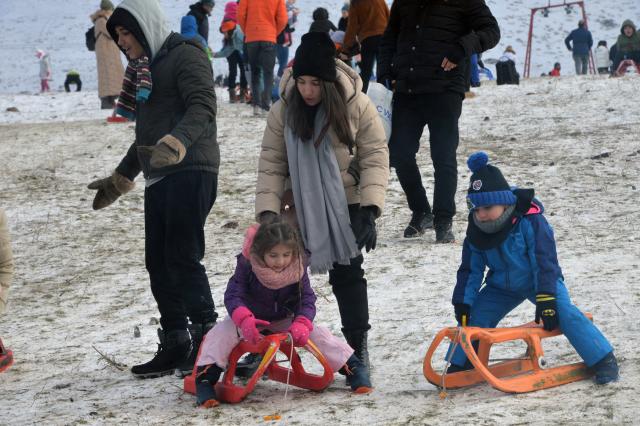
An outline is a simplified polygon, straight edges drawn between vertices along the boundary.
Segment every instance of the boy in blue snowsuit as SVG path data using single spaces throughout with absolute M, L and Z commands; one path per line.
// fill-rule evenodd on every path
M 452 299 L 458 324 L 494 329 L 502 318 L 526 299 L 536 304 L 535 322 L 542 320 L 545 331 L 559 327 L 587 365 L 594 370 L 596 383 L 601 385 L 618 379 L 618 367 L 612 346 L 592 322 L 583 315 L 572 303 L 564 283 L 556 252 L 556 247 L 552 229 L 543 215 L 543 206 L 534 196 L 533 189 L 511 189 L 498 168 L 488 164 L 488 155 L 481 151 L 469 157 L 467 164 L 472 172 L 467 198 L 470 209 L 467 232 L 463 247 L 462 258 Z M 459 347 L 452 357 L 449 373 L 474 368 Z

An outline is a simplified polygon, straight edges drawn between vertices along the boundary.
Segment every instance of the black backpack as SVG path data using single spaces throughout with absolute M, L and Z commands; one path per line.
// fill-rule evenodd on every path
M 95 35 L 95 26 L 93 26 L 87 30 L 85 34 L 85 40 L 86 46 L 89 51 L 95 51 L 96 40 Z

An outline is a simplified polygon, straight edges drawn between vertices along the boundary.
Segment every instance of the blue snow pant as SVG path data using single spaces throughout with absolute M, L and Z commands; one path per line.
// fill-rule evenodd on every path
M 577 309 L 572 303 L 566 288 L 562 282 L 558 282 L 556 290 L 557 311 L 560 329 L 589 368 L 602 359 L 614 349 L 594 324 Z M 488 328 L 495 328 L 503 317 L 515 308 L 526 299 L 535 304 L 535 291 L 523 292 L 508 291 L 489 286 L 485 286 L 480 292 L 475 302 L 471 307 L 469 326 Z M 466 356 L 462 348 L 458 346 L 453 355 L 451 363 L 461 367 L 466 363 Z

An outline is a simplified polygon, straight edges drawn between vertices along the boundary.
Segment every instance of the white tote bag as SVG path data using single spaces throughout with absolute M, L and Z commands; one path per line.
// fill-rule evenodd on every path
M 387 142 L 389 139 L 391 134 L 392 124 L 392 104 L 393 92 L 389 90 L 382 84 L 371 81 L 368 87 L 367 94 L 376 107 L 378 113 L 382 122 L 386 134 Z

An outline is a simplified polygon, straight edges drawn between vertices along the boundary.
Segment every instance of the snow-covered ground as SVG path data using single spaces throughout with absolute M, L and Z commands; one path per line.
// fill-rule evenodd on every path
M 34 50 L 41 48 L 51 52 L 53 79 L 51 86 L 54 90 L 61 90 L 67 70 L 74 69 L 80 72 L 85 90 L 97 90 L 95 54 L 86 50 L 83 33 L 92 25 L 88 16 L 97 9 L 100 0 L 66 0 L 62 2 L 34 0 L 1 0 L 0 5 L 0 93 L 35 92 L 39 90 L 38 65 Z M 563 39 L 576 27 L 581 15 L 575 6 L 568 14 L 561 8 L 552 9 L 547 19 L 536 14 L 531 76 L 538 76 L 543 72 L 548 73 L 553 67 L 553 62 L 560 62 L 564 75 L 574 75 L 574 67 L 571 53 L 565 49 Z M 485 0 L 500 23 L 502 38 L 497 47 L 484 54 L 488 64 L 500 56 L 507 45 L 512 45 L 517 53 L 518 61 L 517 67 L 522 75 L 530 16 L 530 8 L 544 6 L 549 2 L 542 0 Z M 595 45 L 598 40 L 607 40 L 609 47 L 616 41 L 623 20 L 632 19 L 640 26 L 640 2 L 636 0 L 586 0 L 585 5 Z M 326 7 L 333 22 L 338 23 L 343 0 L 297 0 L 296 5 L 301 11 L 294 38 L 292 57 L 302 34 L 308 31 L 313 10 L 317 7 Z M 159 0 L 165 11 L 170 28 L 179 32 L 180 19 L 195 0 Z M 211 16 L 209 42 L 214 50 L 219 48 L 222 38 L 217 30 L 222 19 L 225 0 L 218 0 Z M 225 59 L 215 59 L 214 66 L 215 75 L 228 73 Z M 556 0 L 550 3 L 562 3 Z
M 286 424 L 637 424 L 637 395 L 640 390 L 640 361 L 635 313 L 640 309 L 640 292 L 637 285 L 640 261 L 639 194 L 640 123 L 637 112 L 640 77 L 612 79 L 596 77 L 528 80 L 518 87 L 482 85 L 476 98 L 465 101 L 462 118 L 457 203 L 460 210 L 454 221 L 457 244 L 433 245 L 433 235 L 410 241 L 400 238 L 409 216 L 399 184 L 393 175 L 387 195 L 387 206 L 379 223 L 378 249 L 365 256 L 371 312 L 370 348 L 375 392 L 365 397 L 351 394 L 340 375 L 323 394 L 290 388 L 287 402 L 283 401 L 285 385 L 263 380 L 245 402 L 209 410 L 195 409 L 193 396 L 182 393 L 181 379 L 170 377 L 142 381 L 106 363 L 95 349 L 127 367 L 150 359 L 156 346 L 157 310 L 150 291 L 144 265 L 142 185 L 99 213 L 91 210 L 92 191 L 86 189 L 87 182 L 111 172 L 133 139 L 133 124 L 107 124 L 97 107 L 95 91 L 68 95 L 0 95 L 0 206 L 7 209 L 17 268 L 8 311 L 0 320 L 0 335 L 15 352 L 16 364 L 0 377 L 0 424 L 262 424 L 264 415 L 280 412 Z M 455 322 L 450 301 L 465 228 L 464 193 L 469 174 L 463 160 L 477 149 L 486 150 L 512 184 L 534 188 L 548 210 L 547 218 L 555 229 L 561 266 L 574 301 L 580 308 L 593 313 L 595 322 L 612 341 L 621 365 L 621 381 L 601 388 L 588 381 L 523 395 L 506 395 L 485 385 L 451 392 L 444 401 L 422 375 L 422 359 L 436 331 Z M 207 248 L 205 262 L 215 300 L 222 315 L 223 293 L 246 227 L 252 220 L 257 157 L 265 120 L 251 116 L 248 106 L 227 104 L 221 96 L 218 114 L 219 138 L 222 154 L 219 194 L 206 226 Z M 326 277 L 317 275 L 312 281 L 318 296 L 318 321 L 339 334 L 339 314 Z M 551 364 L 578 360 L 564 337 L 544 344 Z M 532 321 L 535 307 L 526 302 L 504 320 L 506 326 Z M 425 142 L 419 155 L 427 187 L 432 188 L 431 166 Z M 522 347 L 506 346 L 497 355 L 521 355 Z M 233 220 L 239 223 L 238 229 L 222 227 Z M 19 113 L 4 112 L 9 106 L 18 106 Z

